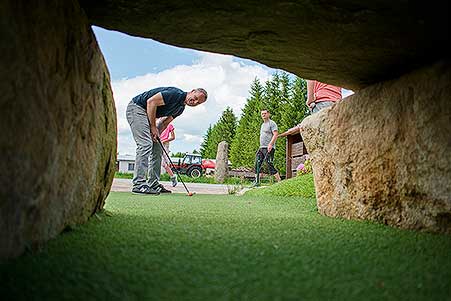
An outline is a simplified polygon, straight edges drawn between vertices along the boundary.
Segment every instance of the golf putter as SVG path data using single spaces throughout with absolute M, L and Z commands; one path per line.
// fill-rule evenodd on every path
M 163 151 L 170 163 L 172 167 L 175 171 L 179 179 L 182 183 L 186 191 L 188 196 L 193 196 L 194 193 L 190 192 L 184 182 L 179 173 L 165 149 L 159 137 L 157 137 L 157 141 L 159 142 L 160 146 L 161 147 Z

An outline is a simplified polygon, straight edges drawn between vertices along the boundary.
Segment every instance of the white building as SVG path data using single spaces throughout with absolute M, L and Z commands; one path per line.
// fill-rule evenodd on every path
M 134 172 L 135 162 L 135 156 L 126 154 L 124 155 L 119 154 L 117 157 L 116 168 L 118 172 L 125 173 L 132 173 Z

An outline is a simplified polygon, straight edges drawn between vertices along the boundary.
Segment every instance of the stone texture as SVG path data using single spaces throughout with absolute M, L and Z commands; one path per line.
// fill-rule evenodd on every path
M 398 79 L 374 85 L 364 89 L 333 106 L 310 116 L 303 121 L 301 132 L 312 160 L 319 212 L 329 216 L 380 221 L 391 225 L 412 229 L 422 229 L 427 231 L 451 233 L 451 69 L 449 63 L 444 62 L 406 75 Z
M 228 172 L 228 143 L 225 141 L 223 141 L 218 144 L 216 159 L 215 172 L 215 180 L 220 183 L 223 183 L 226 178 L 227 178 Z
M 420 1 L 373 1 L 341 0 L 332 2 L 318 1 L 205 1 L 147 0 L 127 1 L 116 0 L 80 1 L 83 11 L 76 0 L 59 1 L 45 0 L 41 1 L 5 0 L 0 2 L 0 87 L 2 94 L 0 101 L 0 154 L 0 257 L 12 257 L 55 236 L 68 226 L 83 222 L 102 208 L 112 182 L 116 150 L 116 119 L 108 72 L 91 29 L 91 24 L 179 46 L 246 57 L 300 76 L 342 86 L 357 92 L 347 102 L 356 104 L 352 111 L 345 102 L 310 119 L 310 132 L 323 132 L 310 146 L 334 154 L 341 152 L 346 155 L 336 162 L 323 163 L 317 158 L 316 176 L 320 211 L 328 215 L 380 220 L 399 226 L 449 232 L 450 159 L 449 68 L 446 64 L 404 76 L 398 80 L 384 82 L 449 56 L 449 2 L 434 0 L 426 5 Z M 330 124 L 328 120 L 336 120 L 336 125 Z
M 0 6 L 0 89 L 2 93 L 0 100 L 0 148 L 2 156 L 0 163 L 0 257 L 12 257 L 21 254 L 26 248 L 36 246 L 55 236 L 68 226 L 85 222 L 92 215 L 102 209 L 113 179 L 116 153 L 116 116 L 108 71 L 87 18 L 76 1 L 44 1 L 4 0 Z
M 137 0 L 133 1 L 111 0 L 80 0 L 81 4 L 93 24 L 109 29 L 124 32 L 132 35 L 150 38 L 172 45 L 234 55 L 252 59 L 272 67 L 286 70 L 301 77 L 339 85 L 355 91 L 368 85 L 392 78 L 446 56 L 450 53 L 449 40 L 449 5 L 447 1 L 434 0 L 425 4 L 421 1 L 391 1 L 387 0 L 371 1 L 352 0 L 320 1 L 305 0 L 301 1 L 257 0 L 186 1 L 174 0 Z

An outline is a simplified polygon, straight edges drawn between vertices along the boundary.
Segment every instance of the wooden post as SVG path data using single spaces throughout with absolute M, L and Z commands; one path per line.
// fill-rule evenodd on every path
M 288 135 L 286 141 L 286 179 L 290 178 L 293 176 L 292 173 L 291 164 L 292 166 L 292 159 L 291 155 L 292 151 L 292 136 L 290 135 Z
M 296 175 L 296 167 L 302 162 L 304 154 L 307 154 L 307 151 L 301 135 L 297 132 L 296 134 L 288 135 L 286 145 L 286 179 L 290 178 Z

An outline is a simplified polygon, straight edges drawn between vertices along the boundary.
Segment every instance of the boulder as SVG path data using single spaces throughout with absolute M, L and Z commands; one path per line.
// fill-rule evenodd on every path
M 133 1 L 113 0 L 79 0 L 91 23 L 107 29 L 120 31 L 131 35 L 149 38 L 165 43 L 182 47 L 234 55 L 255 60 L 273 68 L 282 69 L 307 79 L 313 79 L 347 88 L 355 91 L 374 83 L 393 78 L 447 56 L 450 51 L 449 40 L 449 6 L 447 1 L 433 0 L 426 5 L 420 1 L 394 1 L 386 0 L 370 1 L 348 0 L 324 1 L 290 1 L 268 0 L 263 3 L 256 0 L 226 1 L 202 1 L 197 3 L 175 0 L 137 0 Z
M 225 141 L 223 141 L 218 144 L 216 160 L 215 173 L 215 180 L 220 183 L 223 183 L 226 178 L 227 178 L 228 174 L 228 143 Z
M 33 248 L 54 237 L 67 227 L 85 222 L 91 216 L 102 209 L 113 180 L 116 154 L 116 114 L 110 84 L 109 74 L 88 20 L 76 1 L 40 1 L 6 0 L 1 3 L 0 18 L 2 22 L 0 40 L 0 89 L 2 93 L 0 100 L 0 146 L 2 157 L 0 164 L 0 259 L 20 255 L 26 248 Z
M 396 80 L 385 82 L 368 87 L 334 105 L 308 117 L 301 124 L 301 132 L 312 162 L 319 213 L 330 216 L 357 219 L 369 219 L 404 228 L 438 232 L 451 233 L 451 88 L 451 71 L 450 64 L 444 62 L 406 75 Z

